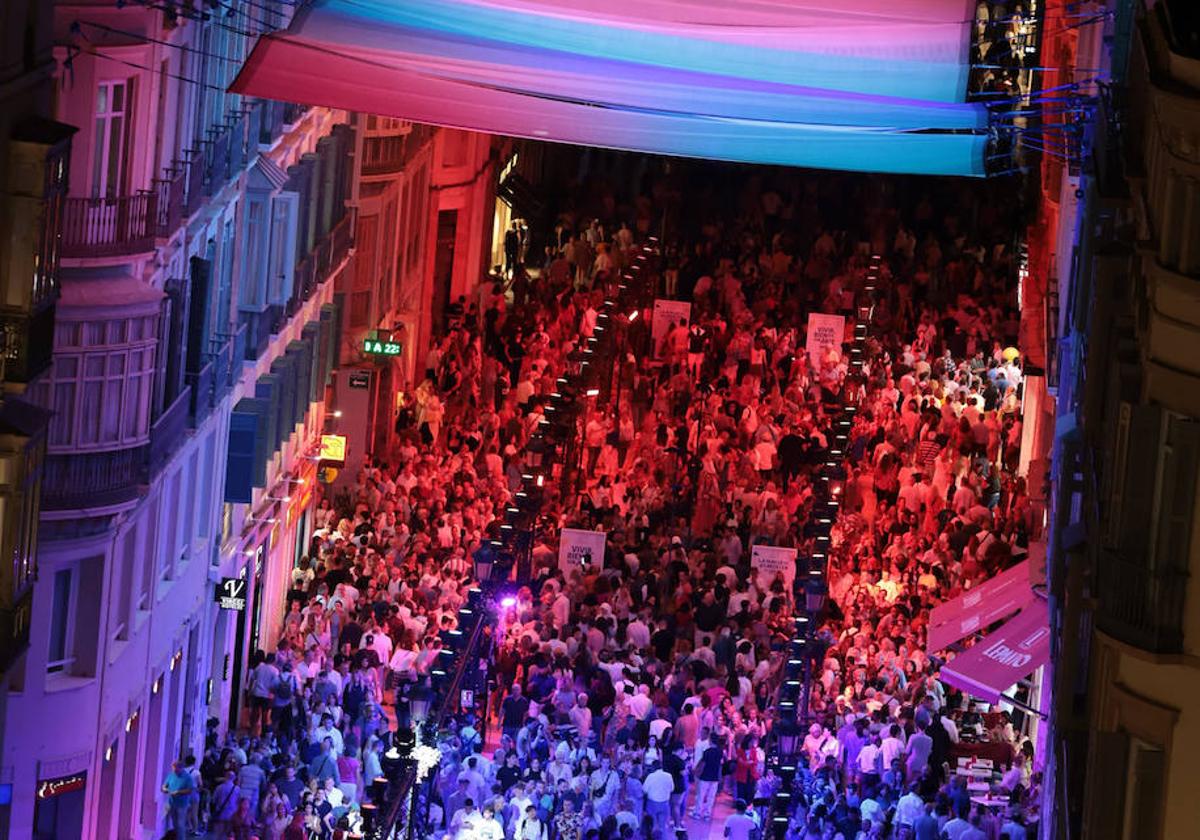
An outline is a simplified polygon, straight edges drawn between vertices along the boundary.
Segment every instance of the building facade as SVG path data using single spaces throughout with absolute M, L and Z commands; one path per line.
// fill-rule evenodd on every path
M 1051 563 L 1048 582 L 1056 637 L 1055 703 L 1051 717 L 1053 760 L 1046 786 L 1044 837 L 1169 838 L 1193 835 L 1200 811 L 1194 788 L 1200 727 L 1200 529 L 1195 528 L 1200 447 L 1200 83 L 1199 21 L 1191 4 L 1146 0 L 1134 4 L 1112 3 L 1103 31 L 1077 39 L 1077 67 L 1102 67 L 1113 82 L 1102 91 L 1078 172 L 1066 174 L 1060 279 L 1051 296 L 1052 382 L 1057 399 Z
M 48 371 L 59 285 L 57 247 L 74 129 L 53 120 L 53 45 L 52 8 L 39 4 L 10 4 L 0 7 L 0 389 L 0 557 L 0 671 L 0 720 L 6 714 L 9 678 L 19 670 L 29 648 L 37 564 L 41 484 L 50 414 L 29 401 L 28 390 Z M 0 764 L 0 801 L 11 798 L 15 779 L 11 769 Z M 6 833 L 7 809 L 0 807 L 0 836 Z M 5 731 L 0 728 L 0 751 Z
M 221 576 L 251 578 L 258 559 L 221 550 L 254 525 L 249 505 L 231 502 L 226 470 L 234 407 L 303 342 L 332 298 L 333 279 L 349 260 L 350 224 L 345 207 L 351 147 L 344 114 L 245 100 L 222 92 L 249 46 L 251 22 L 237 18 L 190 19 L 144 7 L 35 4 L 53 10 L 55 119 L 82 127 L 66 161 L 61 234 L 52 360 L 26 394 L 47 412 L 34 609 L 29 648 L 9 674 L 2 773 L 13 783 L 8 835 L 46 837 L 142 837 L 160 833 L 159 785 L 173 758 L 199 750 L 208 717 L 227 725 L 237 692 L 237 617 L 213 602 Z M 305 399 L 299 422 L 273 454 L 277 463 L 302 448 L 320 401 Z M 327 176 L 285 196 L 286 188 L 317 167 Z
M 28 248 L 2 254 L 7 361 L 0 441 L 3 538 L 15 561 L 0 578 L 7 664 L 0 785 L 11 785 L 11 805 L 0 804 L 0 836 L 138 838 L 162 836 L 162 783 L 173 759 L 201 753 L 209 721 L 221 733 L 244 722 L 244 681 L 257 650 L 275 643 L 292 570 L 310 538 L 322 434 L 342 433 L 360 453 L 384 451 L 391 442 L 397 391 L 414 386 L 430 339 L 452 298 L 472 291 L 485 266 L 494 192 L 492 138 L 331 110 L 242 98 L 225 92 L 258 34 L 285 25 L 293 3 L 255 3 L 213 16 L 186 5 L 86 3 L 27 5 L 32 24 L 5 3 L 6 54 L 21 57 L 3 93 L 0 151 L 7 177 L 0 227 Z M 369 399 L 360 413 L 325 408 L 359 368 L 370 373 Z M 367 357 L 363 341 L 383 331 L 402 334 L 403 353 L 393 359 Z

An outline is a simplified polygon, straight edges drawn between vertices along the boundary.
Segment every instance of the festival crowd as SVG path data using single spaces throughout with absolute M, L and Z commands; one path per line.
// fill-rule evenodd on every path
M 937 678 L 945 653 L 924 647 L 930 609 L 1018 561 L 1036 533 L 1020 462 L 1020 387 L 1012 209 L 989 185 L 796 173 L 763 178 L 716 174 L 680 201 L 680 177 L 654 176 L 629 204 L 600 182 L 560 216 L 538 265 L 526 254 L 453 304 L 449 327 L 424 360 L 424 377 L 397 418 L 397 447 L 371 455 L 350 488 L 321 500 L 309 552 L 294 571 L 282 636 L 248 673 L 248 717 L 238 732 L 211 733 L 202 759 L 181 761 L 166 782 L 178 836 L 207 829 L 218 840 L 341 838 L 357 826 L 397 724 L 425 719 L 430 675 L 474 583 L 473 555 L 497 530 L 531 460 L 526 448 L 572 351 L 594 332 L 601 304 L 649 231 L 667 230 L 645 309 L 622 324 L 604 399 L 589 399 L 579 421 L 579 469 L 566 463 L 547 485 L 531 576 L 493 606 L 489 697 L 454 716 L 436 736 L 441 755 L 428 800 L 433 833 L 454 840 L 673 840 L 675 832 L 747 840 L 778 836 L 763 820 L 779 783 L 774 707 L 797 605 L 786 574 L 760 575 L 750 560 L 755 543 L 812 550 L 804 525 L 818 500 L 813 473 L 826 456 L 831 407 L 840 400 L 858 405 L 847 456 L 805 729 L 798 737 L 788 838 L 1023 839 L 1035 835 L 1040 781 L 1023 714 L 1011 707 L 985 709 Z M 885 257 L 862 378 L 852 377 L 841 347 L 805 353 L 808 312 L 843 313 L 851 335 L 871 254 Z M 604 557 L 563 569 L 556 544 L 560 527 L 604 530 Z M 654 332 L 650 302 L 656 295 L 691 302 L 690 315 Z M 982 742 L 1000 761 L 959 759 Z

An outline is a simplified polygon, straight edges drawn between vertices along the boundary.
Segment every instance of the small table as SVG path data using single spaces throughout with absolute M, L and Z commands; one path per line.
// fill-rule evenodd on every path
M 990 810 L 991 809 L 999 810 L 1005 807 L 1010 803 L 1008 797 L 994 797 L 985 795 L 971 796 L 972 802 Z

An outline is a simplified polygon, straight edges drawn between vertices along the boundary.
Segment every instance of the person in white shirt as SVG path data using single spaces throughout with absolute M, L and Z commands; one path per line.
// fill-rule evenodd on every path
M 876 735 L 872 740 L 865 744 L 860 751 L 857 760 L 859 773 L 863 777 L 874 776 L 877 780 L 881 772 L 880 738 Z
M 901 730 L 898 724 L 892 724 L 889 728 L 888 733 L 888 737 L 884 738 L 881 744 L 881 759 L 883 767 L 891 767 L 894 760 L 902 755 L 904 751 L 904 742 L 901 737 Z
M 723 830 L 723 836 L 729 840 L 749 840 L 753 833 L 758 827 L 758 821 L 753 817 L 747 814 L 747 803 L 739 798 L 734 804 L 734 812 L 725 819 Z
M 452 815 L 449 828 L 450 836 L 456 838 L 468 838 L 472 835 L 480 816 L 472 799 L 468 798 L 464 803 L 463 807 L 459 809 Z
M 674 788 L 674 782 L 672 776 L 657 763 L 643 781 L 643 791 L 645 799 L 645 812 L 650 817 L 655 831 L 659 832 L 661 836 L 666 837 L 669 819 L 670 801 Z
M 517 820 L 515 829 L 514 840 L 547 840 L 547 830 L 545 824 L 538 819 L 536 808 L 531 804 L 526 807 L 521 818 Z
M 650 696 L 650 686 L 646 685 L 639 685 L 636 694 L 628 700 L 629 712 L 639 721 L 644 721 L 647 717 L 653 708 L 653 702 Z
M 896 808 L 896 821 L 899 826 L 913 827 L 916 821 L 924 812 L 924 802 L 917 792 L 918 785 L 914 782 L 909 787 L 908 791 L 898 800 Z
M 500 822 L 496 819 L 494 810 L 491 806 L 487 806 L 483 809 L 481 819 L 476 820 L 475 833 L 476 840 L 504 840 L 504 830 Z

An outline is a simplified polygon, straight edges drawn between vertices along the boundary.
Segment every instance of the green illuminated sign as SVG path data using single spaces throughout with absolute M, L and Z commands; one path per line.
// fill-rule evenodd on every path
M 364 353 L 372 355 L 393 356 L 401 355 L 402 345 L 398 342 L 368 338 L 364 340 L 363 349 Z

